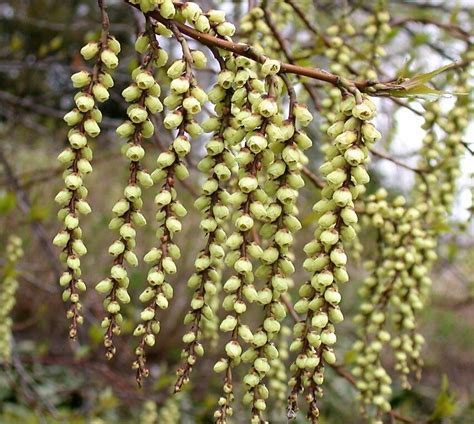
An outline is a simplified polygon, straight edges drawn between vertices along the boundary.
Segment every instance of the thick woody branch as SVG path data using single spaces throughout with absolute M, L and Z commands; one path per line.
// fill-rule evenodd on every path
M 242 43 L 237 43 L 219 38 L 212 35 L 200 32 L 178 21 L 163 18 L 158 11 L 152 11 L 147 14 L 170 29 L 174 27 L 184 34 L 207 46 L 215 47 L 232 52 L 237 55 L 249 58 L 259 63 L 263 63 L 267 60 L 267 56 L 258 53 L 252 46 Z M 289 63 L 281 62 L 280 72 L 294 74 L 326 82 L 336 86 L 340 86 L 342 78 L 339 76 L 320 68 L 312 68 L 300 66 Z M 382 83 L 375 81 L 363 81 L 345 80 L 345 85 L 352 85 L 362 91 L 377 84 L 383 84 L 385 90 L 398 86 L 391 81 Z M 125 1 L 134 8 L 139 6 L 131 4 L 126 0 Z M 376 95 L 376 90 L 372 89 L 371 94 Z

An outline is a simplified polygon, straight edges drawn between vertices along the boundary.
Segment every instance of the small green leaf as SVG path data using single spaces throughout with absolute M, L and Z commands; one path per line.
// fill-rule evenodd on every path
M 434 410 L 428 422 L 434 422 L 444 418 L 452 416 L 455 412 L 456 408 L 456 400 L 454 394 L 449 391 L 449 382 L 447 376 L 443 374 L 441 385 L 441 389 L 436 401 Z
M 7 191 L 5 192 L 0 192 L 0 214 L 5 214 L 7 213 L 16 207 L 16 196 L 14 192 Z
M 456 66 L 456 62 L 454 62 L 436 69 L 430 72 L 426 73 L 419 74 L 407 80 L 402 82 L 400 85 L 405 88 L 408 89 L 414 88 L 418 86 L 422 85 L 428 82 L 433 78 L 443 72 Z

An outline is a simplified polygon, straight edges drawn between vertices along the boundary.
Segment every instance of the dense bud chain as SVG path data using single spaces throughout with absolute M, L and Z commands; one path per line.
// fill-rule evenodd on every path
M 154 186 L 156 245 L 142 258 L 150 267 L 139 298 L 143 306 L 133 333 L 137 340 L 133 365 L 139 385 L 149 374 L 146 351 L 159 343 L 160 322 L 173 299 L 172 275 L 177 272 L 182 251 L 173 238 L 182 230 L 187 212 L 175 182 L 188 178 L 187 159 L 193 140 L 207 133 L 204 154 L 197 167 L 204 177 L 201 192 L 194 205 L 201 214 L 200 227 L 205 242 L 194 261 L 194 270 L 187 283 L 193 295 L 184 322 L 186 329 L 174 390 L 179 393 L 190 380 L 192 370 L 204 355 L 204 342 L 220 333 L 221 351 L 213 370 L 222 377 L 222 386 L 214 415 L 215 423 L 226 423 L 234 413 L 235 385 L 242 384 L 243 403 L 249 407 L 252 423 L 268 423 L 268 399 L 287 400 L 288 419 L 297 416 L 299 398 L 304 395 L 308 421 L 317 423 L 326 367 L 335 365 L 336 326 L 345 319 L 340 306 L 344 285 L 348 283 L 347 258 L 362 249 L 357 237 L 360 225 L 372 226 L 378 232 L 379 254 L 365 265 L 369 274 L 358 292 L 363 299 L 354 321 L 361 330 L 353 349 L 357 356 L 352 370 L 363 411 L 378 418 L 390 409 L 391 380 L 381 360 L 381 351 L 387 343 L 394 351 L 396 368 L 408 388 L 410 374 L 420 374 L 423 338 L 416 330 L 416 317 L 429 295 L 429 270 L 436 257 L 436 222 L 445 218 L 452 206 L 462 149 L 460 145 L 468 102 L 461 97 L 447 118 L 442 116 L 436 103 L 426 106 L 423 150 L 429 158 L 419 166 L 434 171 L 420 178 L 414 206 L 401 196 L 391 200 L 383 189 L 367 197 L 369 152 L 382 135 L 371 122 L 377 111 L 368 94 L 375 84 L 384 41 L 390 31 L 389 17 L 381 1 L 365 27 L 366 45 L 357 53 L 343 43 L 355 30 L 346 16 L 323 35 L 331 73 L 320 70 L 309 75 L 328 82 L 326 99 L 320 104 L 323 160 L 320 170 L 325 182 L 313 209 L 316 227 L 313 238 L 305 245 L 307 282 L 296 282 L 298 298 L 292 308 L 288 290 L 295 286 L 293 240 L 302 226 L 298 218 L 297 198 L 305 182 L 301 172 L 309 160 L 305 152 L 313 144 L 305 129 L 314 118 L 305 105 L 299 102 L 289 74 L 295 66 L 285 63 L 284 45 L 275 35 L 284 25 L 283 19 L 294 19 L 290 5 L 278 0 L 282 14 L 267 15 L 258 6 L 243 17 L 240 28 L 243 45 L 231 42 L 237 28 L 218 10 L 203 11 L 197 3 L 166 0 L 128 0 L 145 15 L 146 29 L 136 38 L 135 49 L 142 59 L 121 96 L 128 105 L 124 121 L 115 132 L 125 141 L 121 151 L 129 163 L 129 174 L 120 199 L 113 205 L 109 228 L 118 234 L 108 250 L 113 259 L 109 274 L 94 287 L 104 298 L 103 332 L 106 355 L 110 360 L 116 352 L 115 335 L 119 337 L 124 319 L 123 305 L 130 303 L 128 267 L 138 266 L 136 228 L 148 225 L 142 213 L 142 190 Z M 56 196 L 63 228 L 54 238 L 66 268 L 60 279 L 64 301 L 69 303 L 70 337 L 75 339 L 83 319 L 81 296 L 87 287 L 81 272 L 81 257 L 86 254 L 79 217 L 91 212 L 84 179 L 92 171 L 90 139 L 99 136 L 102 115 L 98 106 L 107 100 L 114 83 L 111 74 L 118 65 L 120 43 L 109 33 L 108 18 L 102 4 L 103 30 L 99 40 L 87 43 L 80 51 L 85 60 L 94 62 L 92 71 L 79 71 L 70 78 L 78 91 L 74 98 L 75 107 L 63 117 L 71 128 L 68 134 L 69 146 L 59 154 L 65 186 Z M 156 159 L 156 169 L 149 173 L 142 165 L 149 138 L 157 131 L 154 115 L 164 111 L 163 128 L 171 133 L 174 141 Z M 190 49 L 184 33 L 209 46 L 220 66 L 214 86 L 207 92 L 199 86 L 195 71 L 208 66 L 205 53 Z M 161 40 L 172 37 L 180 48 L 180 57 L 171 62 Z M 356 54 L 367 56 L 359 75 L 367 83 L 354 83 L 352 63 Z M 250 324 L 246 312 L 252 303 L 260 307 L 261 321 Z M 200 123 L 195 118 L 207 104 L 213 105 L 213 114 Z M 467 91 L 467 71 L 459 70 L 459 92 Z M 286 317 L 290 313 L 296 321 L 290 343 Z M 447 134 L 441 143 L 435 143 L 437 124 Z M 171 401 L 161 413 L 177 415 L 176 405 Z M 465 53 L 464 61 L 472 61 L 472 48 Z M 2 327 L 2 347 L 9 330 Z M 157 414 L 152 405 L 147 405 L 147 414 Z M 290 356 L 291 364 L 287 371 L 283 362 Z M 13 277 L 8 277 L 10 289 L 14 291 Z

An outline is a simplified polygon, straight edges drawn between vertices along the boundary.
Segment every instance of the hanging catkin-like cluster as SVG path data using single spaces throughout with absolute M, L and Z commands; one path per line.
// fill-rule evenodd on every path
M 223 246 L 226 240 L 226 235 L 222 225 L 231 214 L 228 206 L 229 194 L 225 187 L 231 176 L 236 163 L 233 155 L 232 148 L 236 141 L 230 129 L 231 109 L 231 101 L 235 91 L 233 81 L 228 77 L 234 75 L 230 68 L 235 67 L 235 60 L 234 56 L 230 56 L 221 63 L 222 68 L 220 73 L 217 77 L 217 83 L 210 92 L 210 99 L 214 105 L 216 116 L 208 119 L 203 125 L 206 131 L 213 134 L 206 144 L 206 154 L 197 167 L 208 176 L 203 184 L 201 196 L 196 199 L 195 205 L 202 214 L 200 227 L 206 238 L 206 245 L 199 253 L 194 262 L 195 272 L 188 281 L 188 286 L 194 290 L 189 311 L 184 320 L 185 325 L 191 324 L 191 329 L 182 337 L 186 347 L 182 351 L 183 364 L 177 371 L 178 379 L 175 386 L 175 391 L 180 391 L 183 385 L 189 381 L 189 376 L 198 356 L 203 356 L 204 350 L 201 341 L 204 329 L 204 320 L 214 321 L 213 302 L 221 276 L 219 266 L 225 255 Z M 220 23 L 220 18 L 216 23 L 214 18 L 210 24 Z
M 160 328 L 174 297 L 173 277 L 177 272 L 182 253 L 177 241 L 187 213 L 178 182 L 190 176 L 190 150 L 203 140 L 203 157 L 197 165 L 201 187 L 194 204 L 200 214 L 197 256 L 187 281 L 191 298 L 184 320 L 185 331 L 174 391 L 183 390 L 208 343 L 222 340 L 214 370 L 222 383 L 214 413 L 215 423 L 224 424 L 233 419 L 236 395 L 241 392 L 252 424 L 265 424 L 277 415 L 268 407 L 286 401 L 288 418 L 297 417 L 299 395 L 305 395 L 308 421 L 317 423 L 326 367 L 335 365 L 336 326 L 344 320 L 340 306 L 342 286 L 349 281 L 347 266 L 349 254 L 356 258 L 362 247 L 357 235 L 361 226 L 376 230 L 377 255 L 365 265 L 368 275 L 359 291 L 362 302 L 356 320 L 359 339 L 352 348 L 357 354 L 352 372 L 363 410 L 381 423 L 382 415 L 390 410 L 391 380 L 382 357 L 383 348 L 390 346 L 395 358 L 394 367 L 406 388 L 411 375 L 419 376 L 423 338 L 417 331 L 418 316 L 427 299 L 431 282 L 428 272 L 436 258 L 436 225 L 445 221 L 453 205 L 462 150 L 462 135 L 467 125 L 468 100 L 461 96 L 445 118 L 437 103 L 426 106 L 422 155 L 417 172 L 413 207 L 402 196 L 392 199 L 384 189 L 363 199 L 369 179 L 369 151 L 381 135 L 371 122 L 377 111 L 367 93 L 388 95 L 392 89 L 399 93 L 403 78 L 392 84 L 376 81 L 384 42 L 391 29 L 384 1 L 377 2 L 363 31 L 364 41 L 354 48 L 356 29 L 346 15 L 323 31 L 307 22 L 295 2 L 263 1 L 242 18 L 239 37 L 248 44 L 232 42 L 236 29 L 221 10 L 204 11 L 197 3 L 166 0 L 128 0 L 145 18 L 145 30 L 134 42 L 139 64 L 131 73 L 131 83 L 121 92 L 127 108 L 125 121 L 115 131 L 124 142 L 121 150 L 128 163 L 128 176 L 121 198 L 114 204 L 109 228 L 118 234 L 108 249 L 113 258 L 109 275 L 95 286 L 104 299 L 104 343 L 109 360 L 116 352 L 115 339 L 124 327 L 123 305 L 131 303 L 129 269 L 139 264 L 136 235 L 138 227 L 147 225 L 141 190 L 154 186 L 155 242 L 143 258 L 149 269 L 140 287 L 140 311 L 132 318 L 135 344 L 133 365 L 139 385 L 150 373 L 147 352 L 159 343 Z M 65 166 L 65 188 L 56 196 L 64 229 L 53 238 L 67 267 L 60 280 L 64 300 L 69 302 L 70 337 L 77 337 L 77 325 L 83 322 L 79 293 L 85 291 L 80 259 L 86 252 L 78 215 L 91 212 L 83 179 L 91 170 L 92 152 L 87 141 L 99 134 L 102 117 L 96 103 L 107 101 L 113 82 L 109 72 L 118 65 L 119 42 L 108 34 L 108 21 L 103 2 L 99 1 L 103 22 L 101 40 L 87 44 L 80 52 L 86 60 L 96 59 L 92 72 L 80 71 L 71 78 L 79 90 L 74 99 L 77 106 L 63 118 L 71 128 L 68 134 L 69 146 L 58 157 Z M 320 145 L 323 158 L 319 171 L 324 181 L 315 180 L 318 191 L 313 215 L 316 226 L 312 240 L 305 245 L 304 270 L 310 274 L 306 282 L 297 284 L 298 300 L 293 307 L 290 295 L 298 252 L 292 252 L 296 234 L 302 227 L 297 202 L 311 164 L 305 152 L 312 145 L 313 130 L 304 131 L 314 117 L 300 100 L 304 88 L 320 112 L 319 129 L 324 132 Z M 297 52 L 282 39 L 282 33 L 300 23 L 319 41 L 330 72 L 297 66 Z M 159 411 L 151 401 L 143 407 L 142 422 L 179 422 L 179 398 L 170 398 Z M 143 166 L 147 141 L 158 131 L 167 132 L 173 141 L 159 153 L 154 171 L 150 173 Z M 207 46 L 220 67 L 208 92 L 199 86 L 197 69 L 209 71 L 206 54 L 188 43 L 186 35 Z M 316 74 L 316 79 L 328 83 L 324 100 L 319 101 L 307 79 Z M 467 92 L 468 72 L 460 69 L 457 91 Z M 201 124 L 195 117 L 204 110 L 209 116 Z M 469 44 L 463 59 L 472 61 L 472 48 Z M 288 72 L 298 73 L 298 85 L 294 85 Z M 178 47 L 170 50 L 171 62 L 164 47 L 169 44 Z M 291 339 L 288 315 L 295 321 Z M 154 118 L 165 109 L 161 120 Z M 11 289 L 1 294 L 11 297 Z
M 355 237 L 354 225 L 358 220 L 354 207 L 354 201 L 364 191 L 369 179 L 365 166 L 368 156 L 368 149 L 381 135 L 369 121 L 375 114 L 375 105 L 366 97 L 355 91 L 355 95 L 346 92 L 337 120 L 328 128 L 328 134 L 333 140 L 331 148 L 327 153 L 327 160 L 320 168 L 328 185 L 321 191 L 322 199 L 315 204 L 314 209 L 318 217 L 318 227 L 315 232 L 315 240 L 305 245 L 305 251 L 308 257 L 304 263 L 305 270 L 313 274 L 310 280 L 301 285 L 299 291 L 300 299 L 295 305 L 296 312 L 305 315 L 305 320 L 294 325 L 294 335 L 295 339 L 289 349 L 299 353 L 291 366 L 292 376 L 290 381 L 291 391 L 289 399 L 288 416 L 293 418 L 297 410 L 297 398 L 299 393 L 307 392 L 306 398 L 309 404 L 308 417 L 312 422 L 316 422 L 319 412 L 317 405 L 317 397 L 321 395 L 321 385 L 324 379 L 324 364 L 333 365 L 336 359 L 332 346 L 336 343 L 335 325 L 344 320 L 339 305 L 341 298 L 339 287 L 350 279 L 346 270 L 347 256 L 344 245 Z
M 429 292 L 431 281 L 429 277 L 430 266 L 437 257 L 434 251 L 435 241 L 425 229 L 423 216 L 417 208 L 406 206 L 404 197 L 400 196 L 392 200 L 388 199 L 386 190 L 381 189 L 374 195 L 368 197 L 363 217 L 377 230 L 377 245 L 378 257 L 365 264 L 369 274 L 359 292 L 364 301 L 360 304 L 359 314 L 354 317 L 354 321 L 358 326 L 360 339 L 355 343 L 353 348 L 356 353 L 356 364 L 352 373 L 357 379 L 356 385 L 360 392 L 360 399 L 364 414 L 370 404 L 377 408 L 377 416 L 390 410 L 388 399 L 391 394 L 391 379 L 382 362 L 382 350 L 389 342 L 394 352 L 395 368 L 401 375 L 404 387 L 409 387 L 408 376 L 412 371 L 417 378 L 422 365 L 421 350 L 424 338 L 416 332 L 416 320 Z
M 104 102 L 109 98 L 109 90 L 114 84 L 110 72 L 118 66 L 118 55 L 120 51 L 120 43 L 108 33 L 108 18 L 104 8 L 102 8 L 103 29 L 99 40 L 90 42 L 81 49 L 81 54 L 85 60 L 96 59 L 92 72 L 80 71 L 71 76 L 74 87 L 80 89 L 74 97 L 75 108 L 65 115 L 64 119 L 71 128 L 68 133 L 69 146 L 60 153 L 58 159 L 66 168 L 63 174 L 65 186 L 57 195 L 55 200 L 61 207 L 57 217 L 64 223 L 64 229 L 55 236 L 53 243 L 63 249 L 59 259 L 66 264 L 66 270 L 60 278 L 60 285 L 64 287 L 63 300 L 71 303 L 66 315 L 71 321 L 69 336 L 74 339 L 77 335 L 77 326 L 83 323 L 82 308 L 80 301 L 80 294 L 86 290 L 86 285 L 82 278 L 80 257 L 86 254 L 87 250 L 82 238 L 79 216 L 90 214 L 91 208 L 86 200 L 88 191 L 84 184 L 84 177 L 92 171 L 92 151 L 88 144 L 88 139 L 97 137 L 101 131 L 99 125 L 102 120 L 102 115 L 96 104 Z
M 110 359 L 115 353 L 116 349 L 113 342 L 113 335 L 120 335 L 120 324 L 123 319 L 121 312 L 121 304 L 126 304 L 130 302 L 130 296 L 127 290 L 129 283 L 129 279 L 125 265 L 138 266 L 138 259 L 134 251 L 136 244 L 136 227 L 146 225 L 146 220 L 141 211 L 143 203 L 141 196 L 143 188 L 150 188 L 153 184 L 153 180 L 149 173 L 144 170 L 140 162 L 146 153 L 142 143 L 153 135 L 154 127 L 149 115 L 162 111 L 163 107 L 159 99 L 160 87 L 155 80 L 152 72 L 154 67 L 162 66 L 167 61 L 167 54 L 157 46 L 148 44 L 146 35 L 142 36 L 137 40 L 136 49 L 144 55 L 141 65 L 132 72 L 133 83 L 123 90 L 122 95 L 125 101 L 131 104 L 127 109 L 128 120 L 117 128 L 117 134 L 128 141 L 122 148 L 125 157 L 130 161 L 128 183 L 123 192 L 123 198 L 116 202 L 112 210 L 115 216 L 109 223 L 109 228 L 118 232 L 119 238 L 110 245 L 109 252 L 114 258 L 109 277 L 96 284 L 96 291 L 106 294 L 104 305 L 107 314 L 100 325 L 105 329 L 104 340 L 107 358 Z
M 0 363 L 7 364 L 11 361 L 11 356 L 12 332 L 11 330 L 12 322 L 10 314 L 15 304 L 15 297 L 18 286 L 17 275 L 18 275 L 17 264 L 20 259 L 23 255 L 22 242 L 21 238 L 15 235 L 11 235 L 8 239 L 5 249 L 5 255 L 6 263 L 2 266 L 0 285 Z
M 174 36 L 181 45 L 182 57 L 171 64 L 166 73 L 171 80 L 169 94 L 163 102 L 169 110 L 164 119 L 163 125 L 169 130 L 175 130 L 175 138 L 168 150 L 160 154 L 157 160 L 157 168 L 153 174 L 154 182 L 162 184 L 161 189 L 154 199 L 157 207 L 156 219 L 159 224 L 156 234 L 159 241 L 158 246 L 151 249 L 144 258 L 145 262 L 152 264 L 147 279 L 149 286 L 140 296 L 140 300 L 147 305 L 141 313 L 142 323 L 136 327 L 134 334 L 140 338 L 139 346 L 135 349 L 137 358 L 133 365 L 137 372 L 137 380 L 140 384 L 141 379 L 149 373 L 146 364 L 145 347 L 155 345 L 155 335 L 161 330 L 157 314 L 160 309 L 167 309 L 174 290 L 167 280 L 168 276 L 177 273 L 176 261 L 181 257 L 180 249 L 173 241 L 174 235 L 182 230 L 181 220 L 187 213 L 185 207 L 179 202 L 174 184 L 176 179 L 182 180 L 188 177 L 188 171 L 183 161 L 191 148 L 190 138 L 200 136 L 203 130 L 193 117 L 201 111 L 201 107 L 207 100 L 207 95 L 198 85 L 192 70 L 193 65 L 200 67 L 206 66 L 199 52 L 191 52 L 187 43 L 178 31 L 172 27 Z

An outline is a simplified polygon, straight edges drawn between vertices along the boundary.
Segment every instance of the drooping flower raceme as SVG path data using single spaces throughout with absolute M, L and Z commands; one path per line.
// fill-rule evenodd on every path
M 130 296 L 128 292 L 129 279 L 125 265 L 138 266 L 138 259 L 134 251 L 136 244 L 136 227 L 145 225 L 146 221 L 141 212 L 143 202 L 141 197 L 142 189 L 153 186 L 153 181 L 150 175 L 142 168 L 141 161 L 146 153 L 142 143 L 153 135 L 154 127 L 149 115 L 162 111 L 163 107 L 159 99 L 160 87 L 153 75 L 154 67 L 163 66 L 167 58 L 166 52 L 158 47 L 156 40 L 149 40 L 148 36 L 142 36 L 137 40 L 136 49 L 142 50 L 141 44 L 145 44 L 145 53 L 142 64 L 132 72 L 133 83 L 126 88 L 122 93 L 123 98 L 130 104 L 127 110 L 128 119 L 117 128 L 117 134 L 128 141 L 122 148 L 125 157 L 130 161 L 128 183 L 123 192 L 123 198 L 116 202 L 112 210 L 115 216 L 110 222 L 109 227 L 118 232 L 119 238 L 110 245 L 109 252 L 114 258 L 109 277 L 99 282 L 95 287 L 98 292 L 106 294 L 104 304 L 107 314 L 100 325 L 105 329 L 104 342 L 106 349 L 106 356 L 110 359 L 115 353 L 116 349 L 113 342 L 113 336 L 120 334 L 120 324 L 123 319 L 121 312 L 121 304 L 126 304 L 130 302 Z
M 102 115 L 96 104 L 104 102 L 109 98 L 108 89 L 114 85 L 110 72 L 118 66 L 117 56 L 120 51 L 120 43 L 113 37 L 108 35 L 108 31 L 104 28 L 100 41 L 90 42 L 81 49 L 82 56 L 87 60 L 97 58 L 92 72 L 82 71 L 73 74 L 71 78 L 74 86 L 81 89 L 74 97 L 76 107 L 65 115 L 64 119 L 71 128 L 68 133 L 69 146 L 59 154 L 58 159 L 66 168 L 63 174 L 65 186 L 56 196 L 55 200 L 61 207 L 57 217 L 64 223 L 64 229 L 55 236 L 53 243 L 63 249 L 60 255 L 61 261 L 65 263 L 67 269 L 61 276 L 59 283 L 64 288 L 63 295 L 63 301 L 71 303 L 66 316 L 71 320 L 69 336 L 74 339 L 77 335 L 77 326 L 83 322 L 83 317 L 81 312 L 80 293 L 87 289 L 82 277 L 80 257 L 86 254 L 87 250 L 82 238 L 79 216 L 91 213 L 91 209 L 86 199 L 88 191 L 84 184 L 84 177 L 91 172 L 92 151 L 88 145 L 88 139 L 99 136 Z
M 156 336 L 160 330 L 160 323 L 157 315 L 160 310 L 167 309 L 170 301 L 173 296 L 173 288 L 167 279 L 177 271 L 176 262 L 181 256 L 180 248 L 173 242 L 174 235 L 182 230 L 181 220 L 187 213 L 186 209 L 178 199 L 175 184 L 176 179 L 182 180 L 187 178 L 189 174 L 183 160 L 190 151 L 191 147 L 190 138 L 199 136 L 202 132 L 201 126 L 195 121 L 194 116 L 201 111 L 201 107 L 207 100 L 207 94 L 198 86 L 192 71 L 194 60 L 188 45 L 180 35 L 175 33 L 176 37 L 181 44 L 183 53 L 182 58 L 175 61 L 170 65 L 167 71 L 168 76 L 171 80 L 171 90 L 169 94 L 164 100 L 164 104 L 169 110 L 164 119 L 163 123 L 166 129 L 176 131 L 174 139 L 168 150 L 159 155 L 157 161 L 157 169 L 153 172 L 152 176 L 155 183 L 161 183 L 161 188 L 154 200 L 157 208 L 156 219 L 159 225 L 155 235 L 160 242 L 145 255 L 144 261 L 151 265 L 147 278 L 148 286 L 140 295 L 140 301 L 146 305 L 140 314 L 141 322 L 134 330 L 134 335 L 140 338 L 139 344 L 135 351 L 136 359 L 133 364 L 140 385 L 143 378 L 149 376 L 149 371 L 146 365 L 146 347 L 155 346 Z
M 299 290 L 300 299 L 295 305 L 296 312 L 304 314 L 305 320 L 294 325 L 294 339 L 289 350 L 298 352 L 296 359 L 291 365 L 292 377 L 290 381 L 291 391 L 289 399 L 288 416 L 293 417 L 297 409 L 297 398 L 300 393 L 307 389 L 308 417 L 312 422 L 316 422 L 319 412 L 316 403 L 316 398 L 321 392 L 321 385 L 324 379 L 324 364 L 334 364 L 336 359 L 332 346 L 336 343 L 335 325 L 344 320 L 339 305 L 341 300 L 340 285 L 350 280 L 346 269 L 347 257 L 343 244 L 355 238 L 354 224 L 359 220 L 354 209 L 354 201 L 364 190 L 369 178 L 365 165 L 368 155 L 368 149 L 381 135 L 369 121 L 375 114 L 375 107 L 369 99 L 356 91 L 355 95 L 345 93 L 346 97 L 340 106 L 341 110 L 336 121 L 328 128 L 328 134 L 334 140 L 328 152 L 327 160 L 320 168 L 327 184 L 321 192 L 322 199 L 315 204 L 314 209 L 318 217 L 318 226 L 314 234 L 315 238 L 304 247 L 308 257 L 304 263 L 305 270 L 313 274 L 311 279 L 303 284 Z
M 17 274 L 18 276 L 17 264 L 19 260 L 23 255 L 22 242 L 21 238 L 15 235 L 11 235 L 8 239 L 5 248 L 6 251 L 4 256 L 6 260 L 0 275 L 0 363 L 5 364 L 10 363 L 11 357 L 12 333 L 11 329 L 12 321 L 10 314 L 15 304 L 15 297 L 18 286 Z

